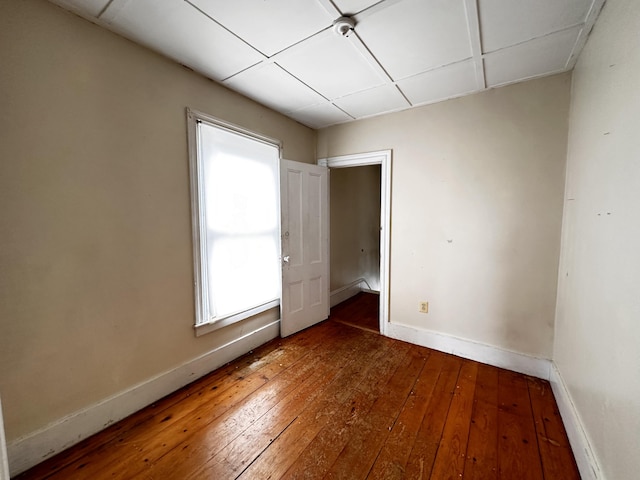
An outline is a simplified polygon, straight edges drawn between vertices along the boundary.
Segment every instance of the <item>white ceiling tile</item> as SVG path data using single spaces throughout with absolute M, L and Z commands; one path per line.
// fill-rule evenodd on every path
M 278 64 L 315 90 L 326 97 L 332 99 L 383 84 L 384 80 L 353 45 L 349 39 L 339 36 L 332 31 L 328 30 L 295 46 L 279 55 L 276 60 Z
M 410 106 L 406 99 L 402 95 L 394 85 L 385 85 L 343 97 L 334 101 L 335 104 L 353 117 L 358 118 L 406 108 Z
M 584 22 L 591 6 L 593 0 L 479 0 L 479 13 L 482 36 L 483 50 L 486 53 L 567 28 Z
M 66 9 L 84 16 L 97 17 L 99 15 L 109 2 L 109 0 L 50 0 L 54 3 Z
M 248 69 L 224 82 L 225 85 L 265 105 L 282 112 L 287 112 L 323 102 L 325 99 L 275 64 L 263 64 Z
M 192 6 L 181 0 L 134 0 L 126 3 L 111 21 L 111 27 L 121 34 L 168 56 L 216 80 L 223 79 L 262 60 L 263 56 L 230 33 L 202 14 Z
M 188 0 L 193 4 L 247 42 L 266 55 L 270 56 L 322 30 L 331 26 L 334 19 L 316 0 L 279 0 L 275 1 L 255 0 Z
M 293 112 L 289 113 L 289 116 L 304 124 L 313 128 L 322 128 L 334 124 L 347 121 L 352 119 L 351 117 L 330 103 L 326 101 L 325 103 L 309 107 Z
M 316 128 L 407 107 L 407 99 L 415 106 L 477 91 L 476 74 L 483 75 L 489 88 L 566 70 L 573 64 L 600 9 L 591 10 L 594 1 L 600 6 L 603 0 L 220 0 L 49 0 L 58 5 L 131 39 L 302 122 Z M 336 35 L 331 27 L 339 11 L 356 19 L 355 35 L 345 38 Z M 474 30 L 476 1 L 479 19 L 478 32 Z M 477 52 L 478 34 L 482 41 L 482 54 Z M 469 27 L 474 35 L 474 50 L 469 37 Z M 386 72 L 396 81 L 396 86 L 390 85 Z M 472 16 L 467 22 L 467 6 Z M 370 63 L 373 56 L 381 63 Z
M 366 17 L 354 27 L 356 32 L 389 74 L 395 80 L 419 73 L 440 66 L 470 58 L 472 54 L 467 25 L 464 2 L 447 0 L 403 0 Z
M 405 95 L 414 105 L 427 103 L 431 103 L 453 97 L 459 96 L 473 92 L 477 90 L 477 84 L 475 74 L 475 68 L 473 60 L 468 60 L 420 74 L 397 82 L 397 84 Z
M 333 2 L 343 14 L 349 16 L 354 15 L 371 6 L 379 2 L 381 0 L 333 0 Z
M 580 26 L 575 28 L 549 35 L 485 55 L 484 60 L 486 81 L 488 86 L 496 86 L 564 70 L 580 32 Z

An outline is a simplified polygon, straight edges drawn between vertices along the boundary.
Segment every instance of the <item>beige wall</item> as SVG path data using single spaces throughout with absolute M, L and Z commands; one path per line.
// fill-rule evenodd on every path
M 192 327 L 194 321 L 191 225 L 185 108 L 189 106 L 283 141 L 285 158 L 308 162 L 315 161 L 315 132 L 230 91 L 182 67 L 42 0 L 1 1 L 0 5 L 0 387 L 9 441 L 199 356 L 277 318 L 276 311 L 196 339 Z
M 563 74 L 407 111 L 331 127 L 318 132 L 318 152 L 321 157 L 393 148 L 391 219 L 391 262 L 390 321 L 417 328 L 432 330 L 515 351 L 547 358 L 551 358 L 565 165 L 570 74 Z M 421 300 L 430 301 L 430 314 L 417 312 Z
M 380 190 L 381 168 L 378 164 L 367 166 L 331 169 L 330 174 L 330 287 L 332 291 L 345 286 L 360 278 L 365 278 L 372 289 L 379 290 L 380 258 Z
M 574 70 L 570 116 L 567 179 L 554 359 L 567 386 L 604 474 L 599 478 L 618 479 L 639 478 L 640 458 L 637 453 L 640 442 L 640 89 L 640 46 L 637 39 L 640 28 L 640 3 L 635 0 L 608 0 Z

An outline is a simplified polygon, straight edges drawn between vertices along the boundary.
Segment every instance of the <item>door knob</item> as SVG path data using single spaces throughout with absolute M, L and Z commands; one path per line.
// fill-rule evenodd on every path
M 283 257 L 283 262 L 285 263 L 289 263 L 290 259 L 290 257 L 291 256 L 287 255 Z

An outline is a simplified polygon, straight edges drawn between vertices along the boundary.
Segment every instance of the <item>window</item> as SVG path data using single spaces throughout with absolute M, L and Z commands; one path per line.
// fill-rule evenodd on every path
M 279 305 L 280 293 L 279 181 L 279 143 L 188 109 L 194 250 L 196 313 L 196 333 L 202 334 L 243 319 Z

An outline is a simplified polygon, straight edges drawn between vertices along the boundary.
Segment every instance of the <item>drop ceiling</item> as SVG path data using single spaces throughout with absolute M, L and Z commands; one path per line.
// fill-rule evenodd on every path
M 51 0 L 57 4 L 127 38 L 158 52 L 236 91 L 313 128 L 318 128 L 440 101 L 484 90 L 572 69 L 605 0 Z M 355 29 L 346 37 L 333 31 L 333 22 L 342 15 L 355 19 Z

